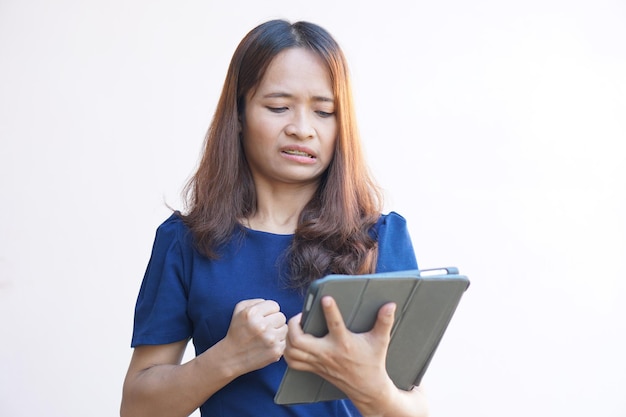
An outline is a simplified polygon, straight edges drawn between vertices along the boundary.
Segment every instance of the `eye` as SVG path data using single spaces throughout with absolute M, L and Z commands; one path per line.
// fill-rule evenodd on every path
M 314 112 L 320 116 L 320 117 L 324 118 L 328 118 L 334 116 L 334 112 L 327 112 L 319 110 Z
M 275 107 L 267 106 L 267 109 L 272 112 L 275 113 L 282 113 L 288 110 L 288 107 Z

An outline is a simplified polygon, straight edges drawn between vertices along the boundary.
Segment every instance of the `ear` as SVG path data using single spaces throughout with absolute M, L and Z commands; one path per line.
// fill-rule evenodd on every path
M 241 117 L 239 117 L 238 120 L 238 136 L 240 143 L 243 139 L 243 124 L 241 120 Z
M 238 126 L 240 133 L 243 129 L 243 128 L 245 121 L 245 110 L 243 105 L 238 105 L 236 111 Z

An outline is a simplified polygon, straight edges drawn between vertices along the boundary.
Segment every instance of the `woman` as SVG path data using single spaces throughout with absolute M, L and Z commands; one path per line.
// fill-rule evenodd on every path
M 202 416 L 425 416 L 426 402 L 419 388 L 404 392 L 395 387 L 385 371 L 385 358 L 395 305 L 382 306 L 375 326 L 369 333 L 355 334 L 347 331 L 332 297 L 322 300 L 330 331 L 323 339 L 303 334 L 299 325 L 304 289 L 311 281 L 330 273 L 355 274 L 417 268 L 404 218 L 394 213 L 382 216 L 379 194 L 365 167 L 357 133 L 347 67 L 339 46 L 323 28 L 307 22 L 290 23 L 278 20 L 259 25 L 242 40 L 233 56 L 214 118 L 206 137 L 203 158 L 187 189 L 188 212 L 174 214 L 160 226 L 137 302 L 132 346 L 134 351 L 124 385 L 121 416 L 187 416 L 200 406 Z M 350 399 L 287 407 L 274 404 L 273 398 L 287 365 L 317 373 L 344 391 Z M 184 364 L 180 364 L 188 340 L 193 339 L 197 357 Z

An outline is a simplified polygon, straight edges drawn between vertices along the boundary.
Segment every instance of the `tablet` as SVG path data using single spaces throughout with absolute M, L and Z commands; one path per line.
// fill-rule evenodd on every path
M 306 333 L 321 337 L 328 332 L 320 301 L 323 296 L 330 295 L 335 299 L 347 328 L 356 333 L 367 332 L 374 326 L 379 308 L 389 302 L 395 302 L 397 306 L 386 362 L 387 371 L 397 388 L 408 390 L 419 384 L 463 294 L 470 284 L 466 276 L 460 275 L 456 267 L 429 270 L 414 270 L 363 275 L 329 275 L 312 283 L 305 295 L 301 325 Z M 287 368 L 274 399 L 276 404 L 297 404 L 340 399 L 347 397 L 342 391 L 316 374 Z

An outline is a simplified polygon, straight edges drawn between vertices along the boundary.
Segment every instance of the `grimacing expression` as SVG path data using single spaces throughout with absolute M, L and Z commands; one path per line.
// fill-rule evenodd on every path
M 332 160 L 338 131 L 333 90 L 328 70 L 323 60 L 313 52 L 303 48 L 290 48 L 281 52 L 272 60 L 258 86 L 246 95 L 244 122 L 242 128 L 244 151 L 255 181 L 270 185 L 279 183 L 316 185 Z

